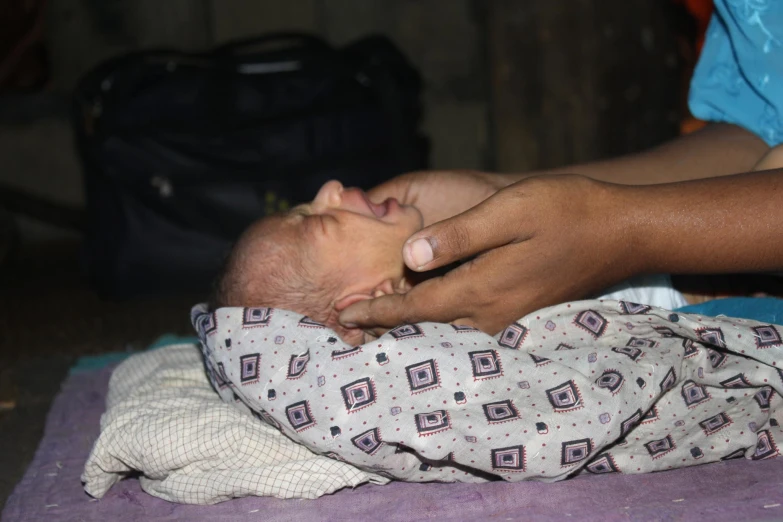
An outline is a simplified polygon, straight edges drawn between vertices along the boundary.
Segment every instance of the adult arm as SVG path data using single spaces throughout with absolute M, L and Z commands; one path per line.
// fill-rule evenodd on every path
M 712 124 L 690 135 L 679 137 L 652 149 L 616 158 L 536 172 L 504 174 L 462 170 L 456 171 L 423 171 L 401 175 L 372 189 L 368 194 L 376 203 L 392 197 L 405 204 L 415 205 L 422 211 L 425 226 L 452 217 L 477 205 L 500 189 L 519 180 L 544 175 L 577 174 L 598 180 L 621 184 L 644 185 L 714 177 L 749 171 L 769 148 L 758 136 L 738 126 L 729 124 Z
M 641 185 L 666 183 L 722 176 L 750 171 L 769 148 L 758 136 L 737 125 L 722 123 L 713 123 L 691 134 L 675 138 L 651 149 L 614 158 L 529 173 L 511 174 L 502 175 L 506 185 L 531 176 L 562 174 L 578 174 L 597 180 L 620 184 Z
M 579 178 L 534 178 L 511 185 L 464 214 L 418 233 L 413 238 L 431 238 L 424 242 L 411 242 L 405 246 L 407 263 L 417 269 L 438 266 L 477 252 L 485 252 L 472 261 L 406 296 L 365 302 L 345 311 L 341 320 L 367 325 L 432 319 L 473 321 L 488 332 L 536 307 L 583 295 L 633 274 L 647 271 L 702 272 L 780 270 L 781 251 L 775 231 L 781 221 L 779 171 L 744 176 L 649 187 L 621 187 Z M 564 169 L 601 180 L 633 184 L 692 180 L 750 170 L 766 149 L 766 145 L 783 142 L 783 110 L 780 30 L 783 26 L 783 3 L 740 3 L 716 0 L 714 14 L 691 86 L 690 108 L 698 118 L 721 123 L 639 155 Z M 428 264 L 412 258 L 430 253 L 436 259 Z M 525 175 L 504 175 L 503 183 L 512 183 Z M 444 194 L 459 188 L 446 185 Z
M 341 322 L 368 328 L 394 326 L 405 322 L 430 321 L 468 323 L 493 334 L 521 316 L 548 305 L 584 297 L 638 273 L 711 273 L 783 270 L 783 169 L 700 180 L 647 186 L 626 186 L 598 181 L 581 176 L 554 176 L 530 178 L 510 185 L 467 212 L 415 233 L 404 248 L 405 263 L 419 271 L 430 270 L 476 254 L 475 258 L 444 275 L 421 283 L 406 294 L 387 296 L 355 304 L 340 315 Z M 431 250 L 432 261 L 415 258 Z
M 690 110 L 699 118 L 716 123 L 692 135 L 675 139 L 651 150 L 614 159 L 532 173 L 501 175 L 490 180 L 491 185 L 506 185 L 532 175 L 574 173 L 609 182 L 627 184 L 654 184 L 720 176 L 751 170 L 768 146 L 783 142 L 783 97 L 780 93 L 783 82 L 783 69 L 779 65 L 783 57 L 783 2 L 739 2 L 716 0 L 714 15 L 709 27 L 700 59 L 693 76 L 689 98 Z M 433 178 L 424 173 L 412 184 L 410 177 L 378 187 L 374 198 L 396 197 L 403 202 L 406 195 L 415 196 L 418 192 L 431 194 Z M 474 197 L 465 194 L 475 187 L 469 183 L 461 190 L 457 184 L 446 180 L 441 191 L 448 196 L 460 195 L 455 202 L 446 205 L 453 216 L 471 206 L 460 207 L 457 203 L 480 202 L 484 196 Z M 444 213 L 421 198 L 426 214 Z

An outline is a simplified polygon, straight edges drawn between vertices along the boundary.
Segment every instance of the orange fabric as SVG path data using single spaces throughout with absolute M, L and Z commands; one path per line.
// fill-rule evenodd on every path
M 689 134 L 698 130 L 706 126 L 707 122 L 695 118 L 691 116 L 687 116 L 680 124 L 680 134 L 684 135 Z
M 675 2 L 684 6 L 688 12 L 692 15 L 696 22 L 697 26 L 697 40 L 696 45 L 697 53 L 701 51 L 703 45 L 706 32 L 714 7 L 713 0 L 674 0 Z

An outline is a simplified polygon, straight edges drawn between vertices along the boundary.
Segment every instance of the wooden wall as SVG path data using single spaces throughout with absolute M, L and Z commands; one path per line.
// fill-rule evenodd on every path
M 599 0 L 537 1 L 492 0 L 486 3 L 488 55 L 491 74 L 492 126 L 495 166 L 500 171 L 522 171 L 570 164 L 642 150 L 676 135 L 680 118 L 680 58 L 675 30 L 678 13 L 665 0 Z

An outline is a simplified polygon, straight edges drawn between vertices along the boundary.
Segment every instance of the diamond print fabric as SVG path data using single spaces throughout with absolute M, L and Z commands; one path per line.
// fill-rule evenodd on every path
M 564 479 L 580 471 L 595 473 L 642 473 L 711 462 L 738 456 L 757 459 L 778 456 L 777 441 L 783 439 L 777 419 L 783 375 L 776 366 L 783 356 L 778 326 L 736 319 L 699 317 L 621 301 L 585 301 L 548 308 L 517 321 L 494 338 L 475 330 L 430 323 L 399 326 L 377 340 L 361 346 L 346 345 L 327 328 L 285 310 L 226 308 L 208 314 L 204 307 L 194 307 L 193 322 L 200 334 L 209 376 L 221 397 L 229 403 L 241 401 L 266 419 L 271 419 L 284 433 L 313 451 L 386 476 L 409 481 L 485 481 L 488 473 L 507 481 Z

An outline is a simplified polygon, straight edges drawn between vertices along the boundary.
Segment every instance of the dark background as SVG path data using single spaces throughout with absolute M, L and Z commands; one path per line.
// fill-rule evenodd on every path
M 57 0 L 0 0 L 0 184 L 57 202 L 64 214 L 63 223 L 84 204 L 81 176 L 68 117 L 70 93 L 79 77 L 102 59 L 130 50 L 164 46 L 198 51 L 232 39 L 274 31 L 291 30 L 315 32 L 338 46 L 371 32 L 390 36 L 420 71 L 426 83 L 424 129 L 431 141 L 430 165 L 437 169 L 456 168 L 519 171 L 562 165 L 642 150 L 676 135 L 684 115 L 684 97 L 693 56 L 690 41 L 692 27 L 682 9 L 663 0 Z M 56 392 L 65 369 L 77 355 L 141 349 L 158 335 L 169 332 L 189 334 L 189 306 L 204 296 L 185 295 L 120 302 L 102 302 L 83 281 L 78 255 L 81 240 L 78 232 L 43 224 L 11 209 L 19 205 L 0 198 L 0 506 L 34 451 L 50 397 Z

